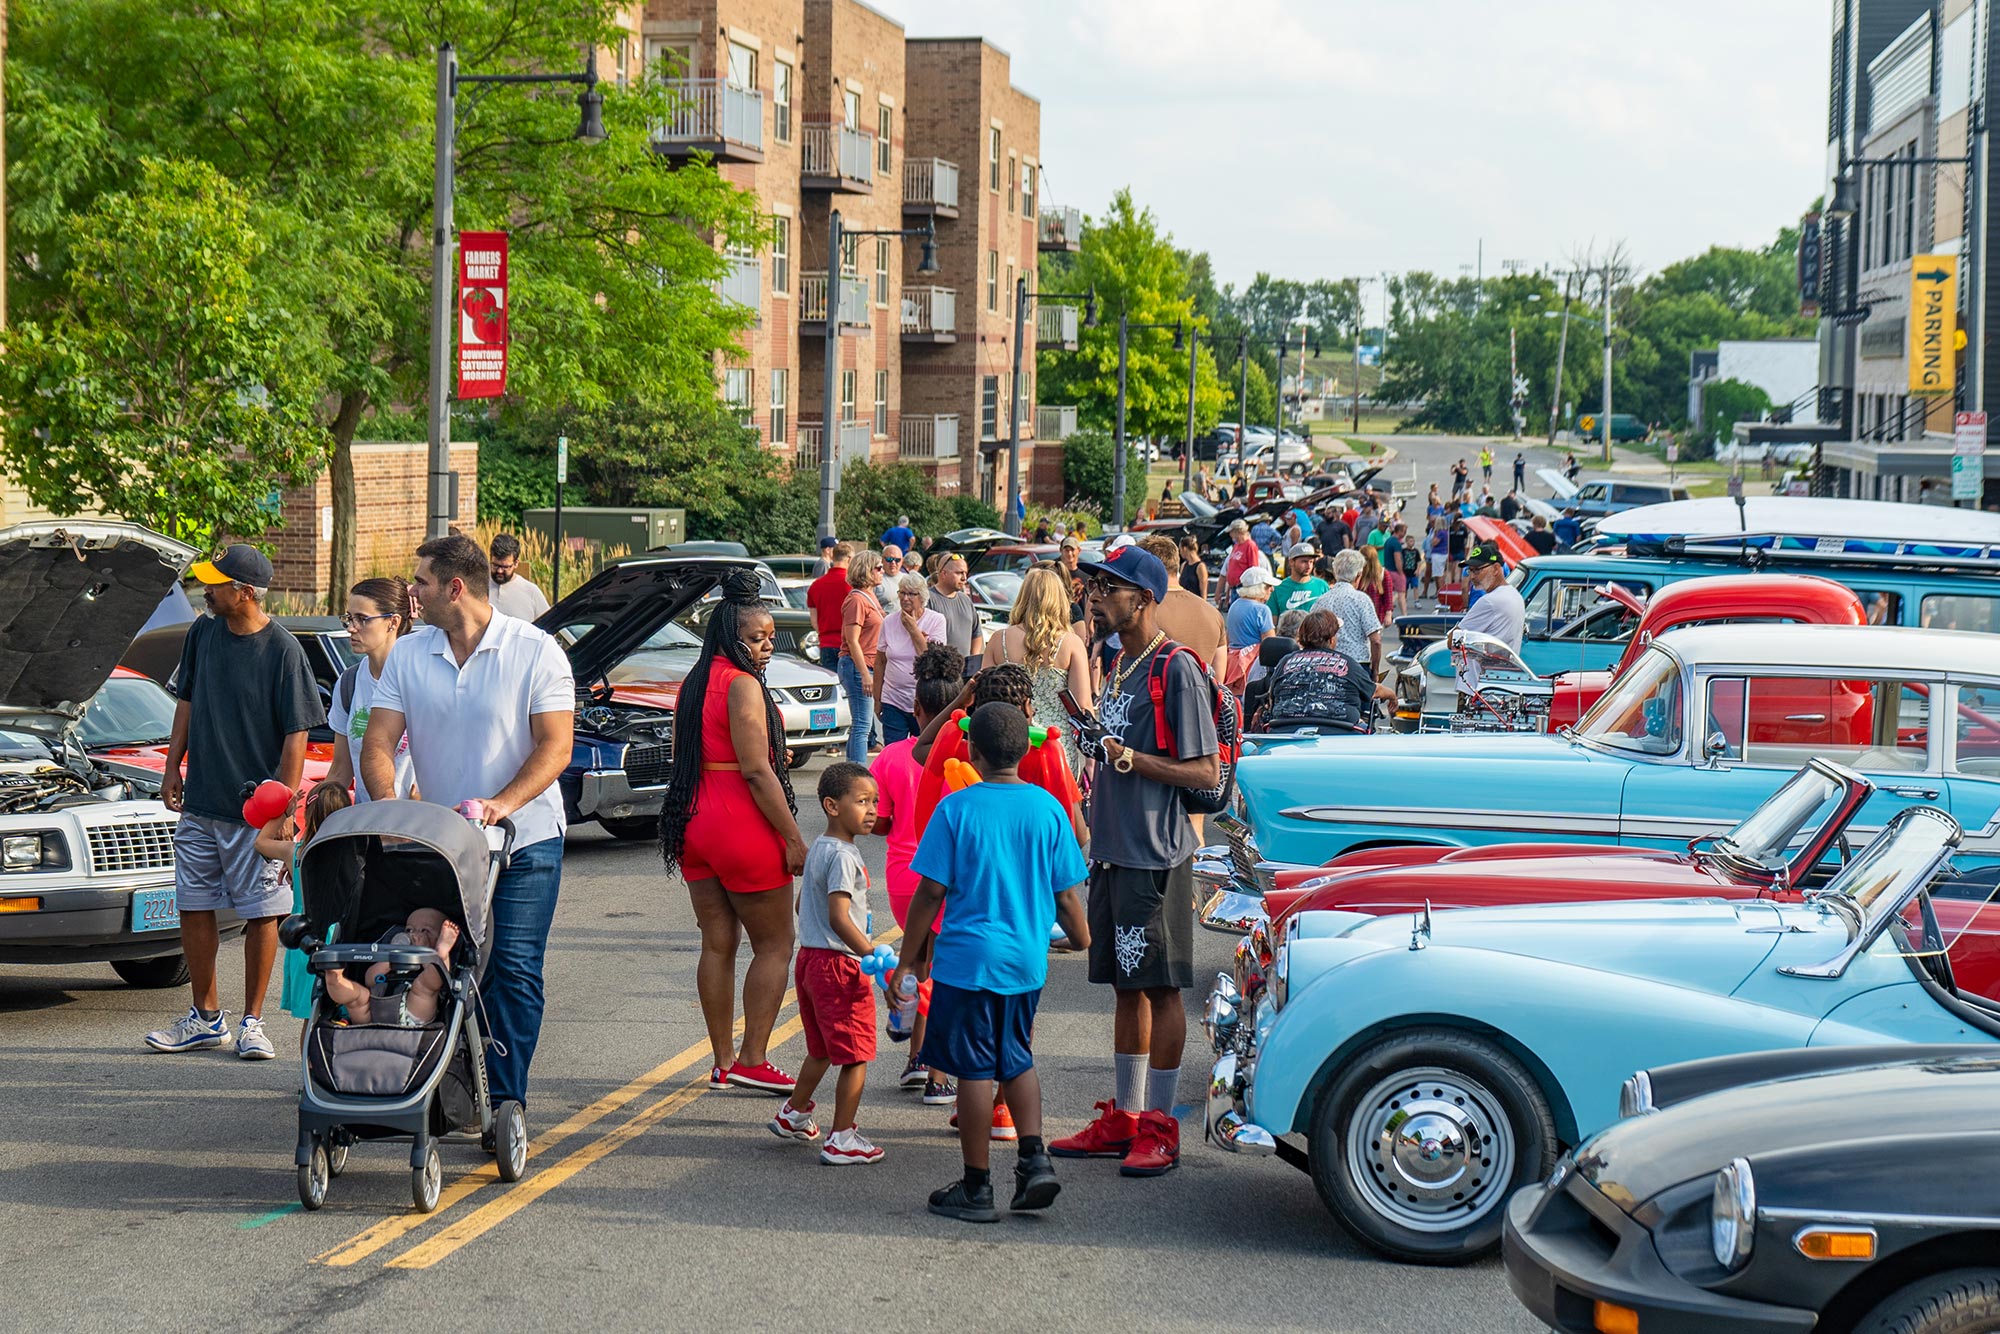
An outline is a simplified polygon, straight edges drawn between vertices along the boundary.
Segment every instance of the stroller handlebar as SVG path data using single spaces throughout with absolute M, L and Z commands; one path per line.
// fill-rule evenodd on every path
M 482 824 L 481 829 L 485 835 L 490 857 L 496 860 L 500 869 L 505 869 L 511 857 L 511 851 L 516 835 L 516 828 L 510 817 L 504 817 L 493 824 Z

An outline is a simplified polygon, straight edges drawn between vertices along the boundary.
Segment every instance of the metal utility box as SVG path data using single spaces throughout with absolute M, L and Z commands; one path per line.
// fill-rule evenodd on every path
M 601 560 L 618 551 L 630 554 L 682 541 L 685 536 L 685 510 L 678 508 L 564 506 L 562 512 L 562 538 L 573 547 L 579 545 L 598 554 Z M 523 527 L 554 541 L 556 511 L 550 507 L 527 510 L 523 516 Z

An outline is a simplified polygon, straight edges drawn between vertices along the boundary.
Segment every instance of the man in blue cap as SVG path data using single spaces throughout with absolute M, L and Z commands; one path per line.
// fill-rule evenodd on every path
M 1106 674 L 1096 711 L 1104 728 L 1090 813 L 1090 981 L 1114 987 L 1115 1094 L 1102 1115 L 1077 1134 L 1051 1143 L 1050 1152 L 1062 1157 L 1120 1157 L 1123 1176 L 1158 1176 L 1174 1168 L 1178 1159 L 1179 1127 L 1173 1112 L 1187 1024 L 1182 989 L 1193 985 L 1193 857 L 1198 841 L 1180 792 L 1213 786 L 1221 775 L 1212 683 L 1198 652 L 1167 639 L 1156 618 L 1170 586 L 1163 563 L 1139 545 L 1111 550 L 1101 562 L 1080 562 L 1096 633 L 1116 633 L 1122 648 Z

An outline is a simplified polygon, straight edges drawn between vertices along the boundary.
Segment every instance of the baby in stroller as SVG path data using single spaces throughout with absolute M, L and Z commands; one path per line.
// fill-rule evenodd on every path
M 377 962 L 368 967 L 361 983 L 342 971 L 326 971 L 323 979 L 328 999 L 346 1009 L 350 1022 L 422 1027 L 437 1020 L 440 995 L 448 981 L 437 965 L 425 965 L 413 979 L 387 962 Z M 440 910 L 420 907 L 412 911 L 403 926 L 386 934 L 379 943 L 436 950 L 448 962 L 460 936 L 457 926 Z

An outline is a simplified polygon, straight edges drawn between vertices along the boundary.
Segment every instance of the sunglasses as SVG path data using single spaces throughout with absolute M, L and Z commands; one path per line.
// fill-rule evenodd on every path
M 349 630 L 356 629 L 378 620 L 397 619 L 397 615 L 391 614 L 363 615 L 351 613 L 343 613 L 339 619 Z

